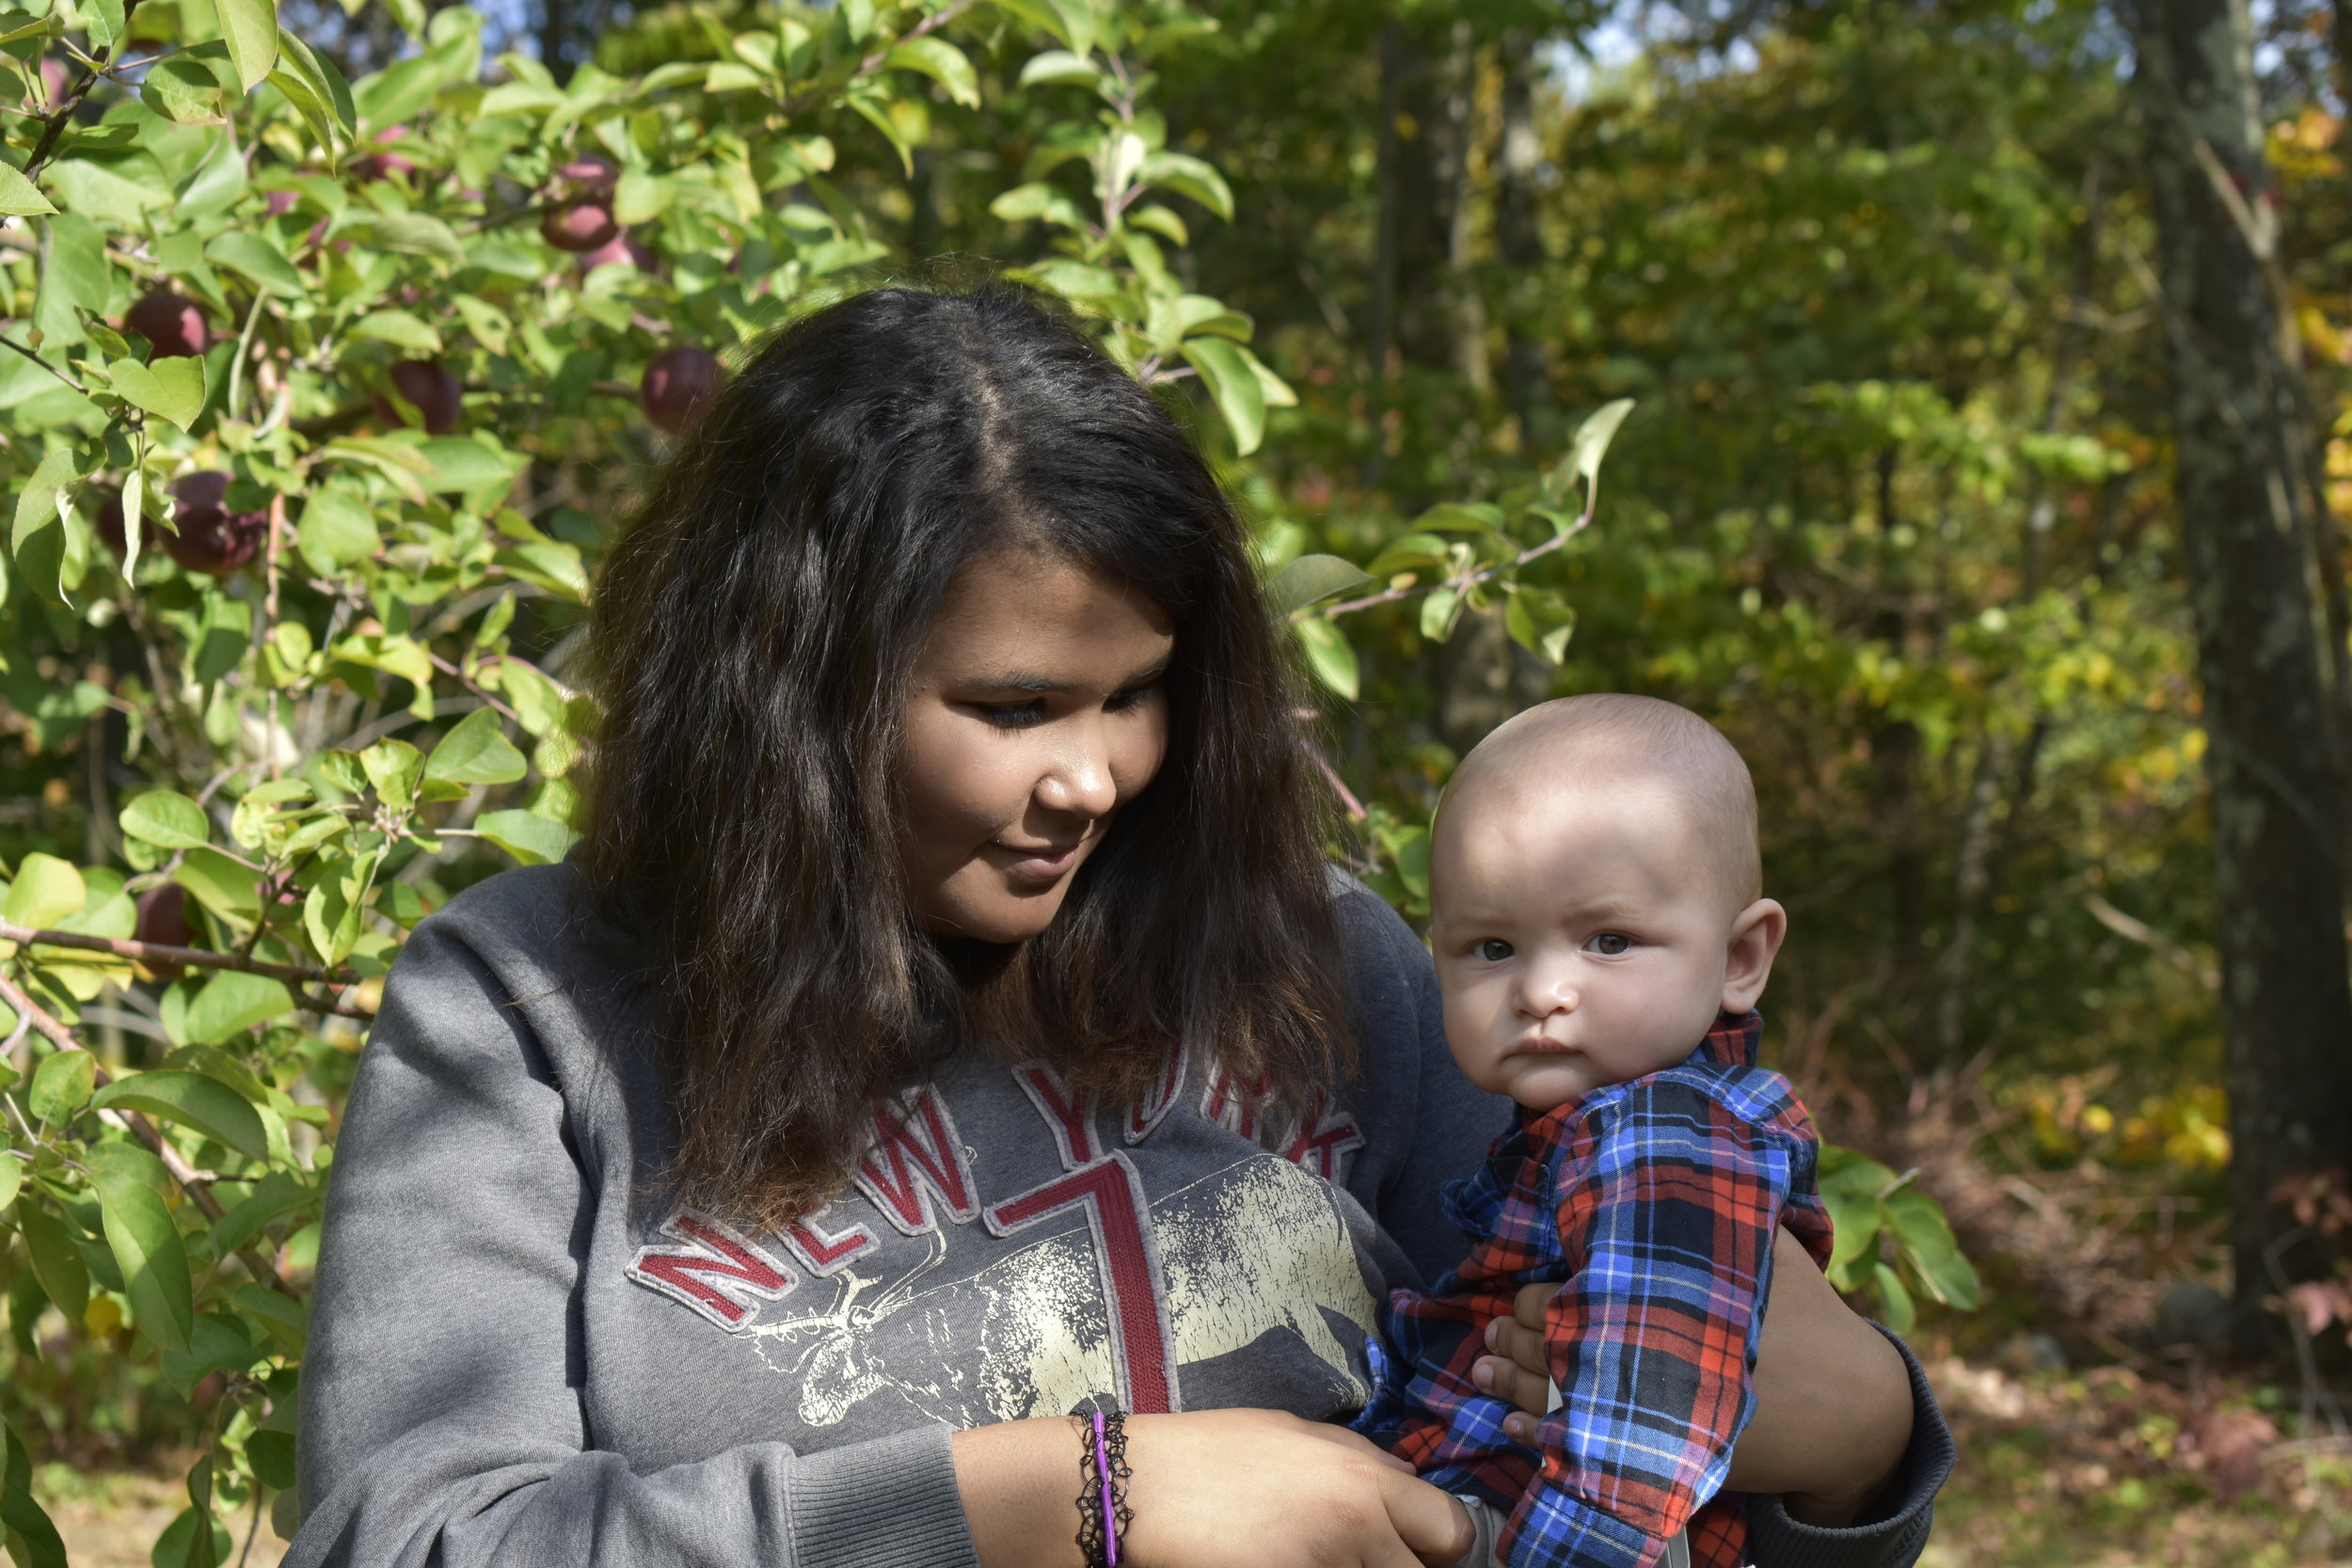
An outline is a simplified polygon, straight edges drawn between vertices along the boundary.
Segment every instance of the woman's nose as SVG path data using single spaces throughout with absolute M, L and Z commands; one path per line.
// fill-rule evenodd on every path
M 1035 796 L 1040 805 L 1055 812 L 1091 817 L 1106 816 L 1118 802 L 1104 738 L 1096 727 L 1087 726 L 1069 737 L 1070 743 L 1058 753 L 1036 787 Z

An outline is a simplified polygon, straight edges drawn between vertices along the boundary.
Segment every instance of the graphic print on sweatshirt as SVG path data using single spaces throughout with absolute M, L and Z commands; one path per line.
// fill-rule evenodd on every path
M 797 1421 L 813 1431 L 839 1426 L 868 1401 L 890 1401 L 957 1427 L 1066 1412 L 1100 1400 L 1137 1412 L 1183 1409 L 1184 1376 L 1219 1382 L 1213 1366 L 1277 1334 L 1295 1337 L 1329 1375 L 1323 1397 L 1341 1409 L 1367 1397 L 1360 1347 L 1376 1322 L 1380 1280 L 1370 1276 L 1349 1219 L 1362 1212 L 1337 1184 L 1364 1137 L 1343 1108 L 1320 1103 L 1283 1136 L 1259 1143 L 1259 1101 L 1218 1074 L 1205 1082 L 1174 1064 L 1143 1104 L 1104 1113 L 1043 1067 L 993 1068 L 910 1093 L 876 1118 L 876 1142 L 852 1177 L 856 1193 L 780 1234 L 755 1238 L 692 1212 L 674 1213 L 627 1264 L 628 1276 L 750 1345 L 790 1389 Z M 957 1115 L 1003 1117 L 1019 1105 L 1038 1135 L 987 1169 L 957 1130 Z

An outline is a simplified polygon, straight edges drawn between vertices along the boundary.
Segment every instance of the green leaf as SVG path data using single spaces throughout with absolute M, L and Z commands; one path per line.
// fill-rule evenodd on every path
M 1205 337 L 1186 341 L 1180 351 L 1200 374 L 1233 435 L 1236 451 L 1243 456 L 1253 452 L 1262 442 L 1265 399 L 1246 351 L 1224 338 Z
M 298 1358 L 304 1352 L 307 1336 L 307 1309 L 304 1304 L 254 1282 L 238 1285 L 229 1294 L 233 1305 L 261 1323 L 288 1354 Z
M 1277 615 L 1288 616 L 1326 599 L 1371 584 L 1375 580 L 1353 563 L 1334 555 L 1314 554 L 1297 557 L 1279 570 L 1266 584 L 1265 596 Z
M 43 1204 L 21 1200 L 16 1211 L 18 1227 L 26 1245 L 34 1274 L 47 1298 L 71 1321 L 79 1321 L 87 1305 L 88 1293 L 87 1269 L 64 1221 Z
M 1940 1303 L 1963 1310 L 1975 1310 L 1980 1304 L 1980 1284 L 1973 1266 L 1962 1251 L 1940 1205 L 1929 1196 L 1913 1188 L 1895 1193 L 1884 1203 L 1888 1230 L 1896 1241 L 1898 1252 L 1931 1296 Z
M 233 228 L 206 244 L 204 253 L 208 260 L 239 273 L 265 292 L 287 298 L 306 297 L 310 284 L 286 257 L 258 232 Z
M 201 807 L 195 800 L 175 792 L 157 790 L 136 797 L 122 809 L 118 819 L 122 830 L 128 836 L 168 849 L 192 847 L 207 844 L 209 822 Z
M 294 1487 L 296 1481 L 295 1454 L 295 1436 L 292 1433 L 274 1431 L 256 1431 L 247 1437 L 245 1447 L 246 1456 L 257 1481 L 265 1487 L 281 1492 Z
M 1582 422 L 1571 442 L 1568 454 L 1546 478 L 1543 490 L 1548 499 L 1565 501 L 1573 483 L 1582 483 L 1585 501 L 1581 516 L 1589 520 L 1597 500 L 1597 484 L 1601 463 L 1620 426 L 1634 406 L 1634 399 L 1618 399 L 1603 405 Z
M 1234 212 L 1231 190 L 1221 174 L 1205 161 L 1184 153 L 1158 151 L 1145 156 L 1137 171 L 1137 182 L 1154 185 L 1187 196 L 1230 222 Z
M 358 938 L 365 898 L 381 855 L 380 851 L 359 854 L 341 863 L 310 889 L 304 905 L 305 927 L 321 959 L 329 966 L 339 964 L 347 957 Z
M 253 1106 L 229 1087 L 203 1074 L 186 1071 L 153 1070 L 122 1076 L 99 1093 L 92 1101 L 97 1108 L 124 1107 L 187 1126 L 253 1160 L 267 1160 L 269 1152 L 264 1128 Z
M 260 906 L 254 872 L 222 851 L 206 846 L 186 849 L 172 873 L 172 879 L 198 898 L 202 905 L 234 924 L 250 925 L 259 918 Z
M 420 213 L 385 213 L 364 217 L 344 227 L 341 233 L 374 248 L 430 256 L 453 263 L 463 262 L 466 254 L 453 230 L 438 218 Z
M 1441 642 L 1449 640 L 1458 621 L 1464 602 L 1460 590 L 1446 586 L 1430 593 L 1422 602 L 1419 622 L 1420 634 L 1430 641 Z
M 22 1542 L 24 1552 L 20 1568 L 69 1568 L 65 1546 L 52 1521 L 31 1494 L 31 1465 L 27 1449 L 12 1424 L 5 1433 L 5 1470 L 0 1472 L 0 1522 L 13 1543 Z M 78 1318 L 81 1308 L 77 1306 L 70 1315 Z
M 383 309 L 371 312 L 353 323 L 349 330 L 354 335 L 388 342 L 423 354 L 439 355 L 443 348 L 442 338 L 437 329 L 408 311 L 397 309 Z
M 188 1005 L 183 1026 L 189 1043 L 216 1045 L 259 1023 L 294 1010 L 294 999 L 284 983 L 272 977 L 226 970 L 210 978 Z
M 566 825 L 528 810 L 505 810 L 484 814 L 476 822 L 476 831 L 526 864 L 550 863 L 561 860 L 580 835 Z
M 141 100 L 157 114 L 182 125 L 221 124 L 226 118 L 227 87 L 206 55 L 207 51 L 221 55 L 225 64 L 226 53 L 216 45 L 201 45 L 167 56 L 148 70 L 140 87 Z M 235 81 L 232 70 L 230 86 Z
M 674 192 L 674 182 L 644 170 L 631 169 L 624 172 L 616 182 L 612 204 L 614 220 L 626 228 L 650 222 L 670 205 Z
M 62 514 L 61 487 L 77 475 L 78 466 L 72 451 L 59 447 L 47 450 L 17 498 L 10 545 L 19 569 L 45 597 L 62 597 L 61 578 L 67 560 L 69 540 Z
M 53 927 L 60 920 L 84 909 L 88 894 L 81 872 L 72 863 L 39 851 L 27 854 L 19 864 L 18 874 L 0 905 L 0 917 L 14 925 L 39 928 Z
M 381 542 L 372 510 L 358 495 L 341 485 L 331 483 L 312 492 L 306 500 L 297 530 L 297 546 L 307 563 L 323 576 L 332 576 L 351 563 L 373 556 Z
M 186 1352 L 165 1351 L 160 1362 L 167 1381 L 185 1398 L 190 1397 L 198 1381 L 215 1371 L 244 1372 L 262 1354 L 241 1321 L 231 1315 L 210 1311 L 195 1320 Z
M 1018 79 L 1018 86 L 1025 88 L 1038 83 L 1055 83 L 1074 84 L 1099 87 L 1104 79 L 1104 72 L 1086 58 L 1069 50 L 1049 50 L 1033 56 L 1025 64 Z
M 303 1212 L 314 1204 L 319 1195 L 284 1171 L 272 1171 L 253 1187 L 250 1197 L 226 1212 L 213 1227 L 211 1240 L 215 1253 L 225 1254 L 244 1247 L 269 1225 L 289 1214 Z
M 193 1288 L 184 1246 L 174 1219 L 156 1189 L 169 1180 L 160 1161 L 139 1146 L 119 1142 L 93 1146 L 84 1160 L 101 1204 L 106 1240 L 122 1273 L 135 1321 L 151 1338 L 166 1350 L 186 1352 L 194 1321 Z
M 117 359 L 107 368 L 116 390 L 129 403 L 186 431 L 202 412 L 207 395 L 205 361 L 200 356 L 160 357 L 146 366 L 131 359 Z
M 1359 695 L 1359 667 L 1356 654 L 1343 633 L 1330 619 L 1311 617 L 1295 624 L 1294 629 L 1305 652 L 1311 671 L 1324 686 L 1351 702 Z
M 980 102 L 975 70 L 967 56 L 953 44 L 932 35 L 904 40 L 892 48 L 883 58 L 885 67 L 913 70 L 932 78 L 946 87 L 953 101 L 967 107 L 977 107 Z M 1023 86 L 1028 82 L 1027 68 L 1024 68 Z
M 24 1165 L 24 1161 L 0 1153 L 0 1210 L 5 1210 L 15 1200 L 21 1186 Z
M 87 1050 L 59 1050 L 44 1059 L 34 1071 L 27 1094 L 27 1107 L 37 1120 L 59 1125 L 71 1119 L 90 1100 L 95 1075 L 95 1060 Z
M 214 0 L 225 46 L 245 91 L 249 91 L 269 76 L 279 56 L 279 28 L 273 0 Z
M 1873 1266 L 1872 1282 L 1882 1305 L 1882 1320 L 1888 1329 L 1899 1335 L 1909 1332 L 1916 1322 L 1915 1308 L 1909 1291 L 1894 1270 L 1882 1262 Z
M 386 738 L 372 744 L 360 756 L 361 765 L 380 799 L 395 810 L 405 812 L 415 804 L 417 783 L 423 768 L 423 756 L 416 748 L 399 739 Z M 429 667 L 424 678 L 429 679 Z
M 424 770 L 424 779 L 467 785 L 506 783 L 523 778 L 528 770 L 526 759 L 504 736 L 498 715 L 486 706 L 469 714 L 441 739 L 431 754 Z
M 0 215 L 38 215 L 55 214 L 58 209 L 43 196 L 19 169 L 0 162 Z

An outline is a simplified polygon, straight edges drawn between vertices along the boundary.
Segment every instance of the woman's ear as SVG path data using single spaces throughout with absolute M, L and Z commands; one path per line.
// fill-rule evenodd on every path
M 1760 898 L 1748 905 L 1735 917 L 1728 939 L 1726 971 L 1722 1000 L 1723 1011 L 1740 1016 L 1753 1009 L 1764 990 L 1774 960 L 1787 934 L 1788 919 L 1785 909 L 1773 899 Z

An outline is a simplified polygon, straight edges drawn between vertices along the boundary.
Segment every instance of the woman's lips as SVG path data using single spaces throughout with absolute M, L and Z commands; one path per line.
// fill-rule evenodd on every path
M 1044 882 L 1056 880 L 1068 873 L 1076 863 L 1086 840 L 1082 838 L 1057 849 L 1052 846 L 1016 846 L 992 840 L 991 848 L 1007 857 L 1006 869 L 1015 876 Z

